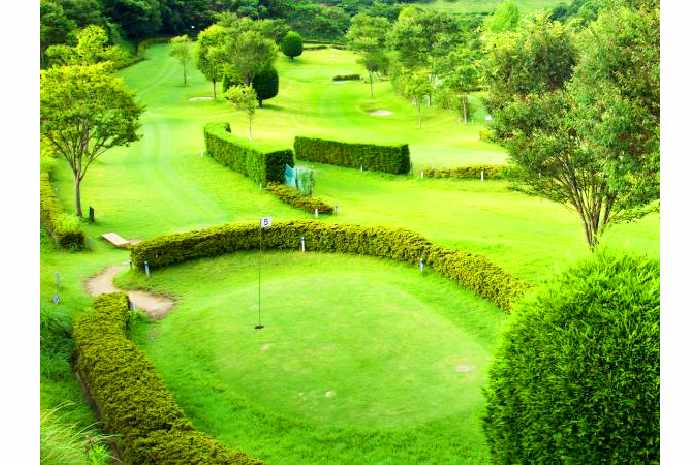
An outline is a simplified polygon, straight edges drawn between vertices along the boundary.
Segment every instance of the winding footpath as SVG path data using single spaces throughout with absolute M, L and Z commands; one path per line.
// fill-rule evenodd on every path
M 88 293 L 93 297 L 106 293 L 123 291 L 127 293 L 131 302 L 135 305 L 136 308 L 143 311 L 151 317 L 155 319 L 161 319 L 171 310 L 175 302 L 167 297 L 156 295 L 146 291 L 140 290 L 123 290 L 117 287 L 113 284 L 113 280 L 116 275 L 128 269 L 128 265 L 119 265 L 109 267 L 97 275 L 89 279 L 85 283 L 85 287 Z

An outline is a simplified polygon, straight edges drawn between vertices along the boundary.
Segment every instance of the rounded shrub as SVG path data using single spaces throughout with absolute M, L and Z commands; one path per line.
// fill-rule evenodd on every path
M 541 288 L 539 292 L 523 300 L 514 311 L 490 372 L 485 394 L 487 401 L 484 429 L 491 451 L 494 464 L 659 464 L 660 427 L 659 338 L 660 301 L 658 261 L 636 257 L 618 257 L 607 254 L 600 254 L 570 270 Z
M 303 42 L 301 36 L 297 33 L 293 31 L 289 31 L 284 37 L 281 44 L 281 49 L 284 54 L 292 60 L 296 57 L 301 55 L 303 51 Z
M 262 101 L 273 98 L 277 96 L 279 92 L 279 75 L 277 70 L 273 67 L 269 67 L 257 74 L 255 76 L 253 80 L 252 85 L 257 95 L 259 105 L 262 107 Z

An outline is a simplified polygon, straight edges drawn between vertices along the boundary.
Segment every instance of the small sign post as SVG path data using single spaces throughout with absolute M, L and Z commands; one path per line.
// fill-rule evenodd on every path
M 60 303 L 60 298 L 59 294 L 60 288 L 60 273 L 56 272 L 55 274 L 56 286 L 56 290 L 55 294 L 52 296 L 52 301 L 55 305 L 56 304 Z
M 315 208 L 314 214 L 315 218 L 318 218 L 319 217 L 319 213 L 318 208 Z
M 147 277 L 150 278 L 151 274 L 150 272 L 150 268 L 147 261 L 144 261 L 144 271 Z
M 423 258 L 420 258 L 419 261 L 419 265 L 420 273 L 423 273 L 424 269 L 424 263 Z
M 261 321 L 262 299 L 262 239 L 263 229 L 269 228 L 272 224 L 272 216 L 267 216 L 260 219 L 259 238 L 259 253 L 258 257 L 259 293 L 259 298 L 258 313 L 259 319 L 258 323 L 255 327 L 256 330 L 260 330 L 264 328 Z
M 303 236 L 302 235 L 300 239 L 301 247 L 301 251 L 303 254 L 306 250 L 305 243 L 305 237 Z
M 480 175 L 481 182 L 484 182 L 484 171 L 482 168 Z

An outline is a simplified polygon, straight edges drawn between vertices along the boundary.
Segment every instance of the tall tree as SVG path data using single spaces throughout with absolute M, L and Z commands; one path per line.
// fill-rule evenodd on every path
M 422 110 L 425 96 L 430 96 L 432 92 L 433 88 L 430 82 L 429 73 L 425 70 L 418 70 L 414 71 L 408 71 L 404 87 L 404 91 L 407 96 L 412 99 L 414 106 L 416 109 L 418 129 L 422 127 Z
M 106 14 L 111 17 L 113 21 L 120 25 L 129 37 L 133 39 L 143 38 L 157 34 L 162 25 L 161 9 L 160 0 L 103 0 Z
M 214 100 L 217 96 L 217 83 L 223 79 L 224 67 L 226 60 L 226 56 L 225 45 L 228 34 L 228 30 L 220 25 L 215 24 L 198 33 L 198 40 L 196 50 L 196 61 L 197 67 L 203 74 L 208 81 L 212 82 Z
M 179 61 L 183 67 L 184 85 L 187 86 L 187 73 L 188 67 L 192 61 L 193 57 L 192 48 L 192 41 L 188 35 L 182 35 L 171 38 L 170 43 L 169 55 Z
M 525 23 L 522 28 L 501 38 L 487 58 L 490 89 L 489 105 L 494 109 L 496 138 L 508 149 L 511 159 L 522 168 L 525 183 L 536 193 L 575 209 L 581 221 L 589 248 L 594 249 L 608 226 L 616 222 L 633 220 L 653 210 L 659 192 L 659 8 L 634 8 L 616 6 L 598 13 L 598 19 L 579 36 L 578 65 L 574 66 L 576 54 L 572 34 L 565 27 L 542 16 Z
M 384 53 L 386 34 L 390 27 L 390 23 L 386 18 L 380 17 L 372 17 L 364 13 L 360 13 L 352 19 L 346 38 L 351 48 L 363 54 L 360 63 L 364 65 L 368 72 L 370 80 L 371 95 L 374 97 L 374 78 L 377 73 L 387 68 L 388 64 L 388 59 Z
M 109 65 L 103 64 L 96 65 L 55 67 L 41 72 L 40 83 L 40 127 L 42 135 L 56 153 L 64 157 L 72 170 L 74 180 L 76 216 L 82 217 L 80 186 L 89 168 L 95 160 L 112 147 L 128 145 L 138 139 L 139 119 L 144 109 L 134 100 L 134 96 L 127 90 L 122 80 L 111 75 Z
M 467 125 L 469 118 L 469 94 L 477 90 L 479 82 L 479 72 L 475 53 L 467 46 L 463 45 L 450 53 L 438 63 L 437 71 L 443 78 L 445 86 L 455 95 L 461 100 L 462 117 L 463 123 Z
M 75 22 L 68 18 L 61 3 L 57 0 L 40 0 L 40 57 L 42 66 L 45 66 L 45 53 L 49 46 L 56 44 L 60 44 L 65 43 L 70 33 L 77 28 Z
M 94 64 L 102 62 L 110 62 L 116 65 L 125 61 L 128 57 L 128 52 L 118 45 L 109 45 L 109 39 L 106 33 L 102 27 L 94 25 L 90 25 L 76 32 L 75 35 L 77 42 L 75 46 L 71 46 L 64 44 L 51 45 L 45 52 L 47 63 L 51 65 L 69 65 L 80 64 L 85 65 Z
M 252 85 L 256 93 L 260 109 L 263 107 L 263 101 L 273 98 L 279 94 L 279 75 L 277 69 L 271 66 L 271 67 L 263 70 L 256 75 L 253 80 Z
M 253 135 L 252 124 L 258 102 L 258 98 L 253 87 L 249 85 L 237 85 L 229 88 L 225 93 L 226 99 L 230 101 L 234 107 L 235 110 L 244 112 L 248 116 L 249 130 L 249 140 L 253 141 Z
M 231 72 L 237 76 L 244 84 L 248 85 L 252 84 L 253 78 L 261 71 L 272 66 L 277 56 L 278 49 L 275 43 L 271 39 L 265 38 L 259 31 L 247 31 L 237 36 L 231 37 L 227 43 L 227 60 Z

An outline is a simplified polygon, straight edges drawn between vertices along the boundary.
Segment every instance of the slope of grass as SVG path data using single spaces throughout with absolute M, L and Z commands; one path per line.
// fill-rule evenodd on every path
M 256 253 L 243 253 L 192 262 L 156 272 L 150 280 L 132 273 L 119 278 L 122 285 L 148 287 L 175 297 L 179 304 L 171 315 L 156 323 L 141 323 L 135 331 L 135 339 L 143 347 L 196 425 L 230 444 L 274 464 L 343 463 L 482 463 L 486 454 L 478 420 L 483 404 L 480 388 L 505 313 L 430 271 L 421 275 L 417 268 L 369 257 L 286 252 L 263 254 L 263 331 L 257 331 L 258 270 Z

